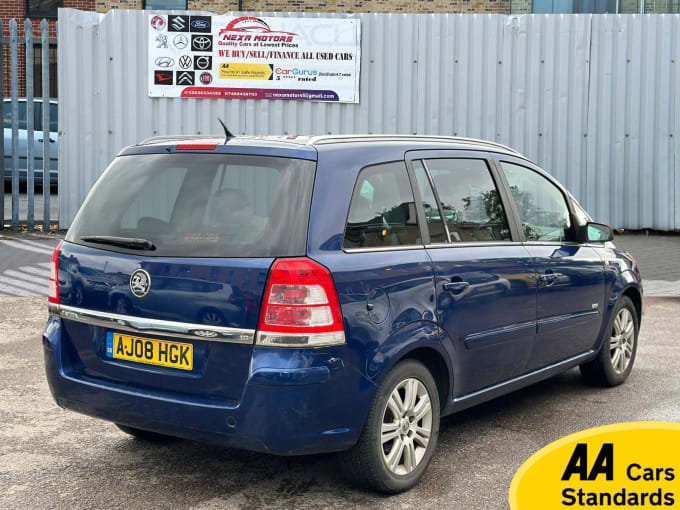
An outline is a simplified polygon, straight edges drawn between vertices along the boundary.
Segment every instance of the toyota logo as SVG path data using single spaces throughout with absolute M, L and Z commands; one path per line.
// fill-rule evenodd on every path
M 187 37 L 186 36 L 182 34 L 177 34 L 173 39 L 173 44 L 176 48 L 181 50 L 185 49 L 188 45 L 189 42 Z
M 133 295 L 138 298 L 142 298 L 146 296 L 149 292 L 151 288 L 151 278 L 148 272 L 142 269 L 138 269 L 131 274 L 130 281 L 130 288 Z
M 212 41 L 211 37 L 205 36 L 194 36 L 192 39 L 192 49 L 199 51 L 210 51 L 212 46 Z
M 157 67 L 164 68 L 168 68 L 173 66 L 174 65 L 174 61 L 172 58 L 168 57 L 160 57 L 155 60 L 155 64 Z

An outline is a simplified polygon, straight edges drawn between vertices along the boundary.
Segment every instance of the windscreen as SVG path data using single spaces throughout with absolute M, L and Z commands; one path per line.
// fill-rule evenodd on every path
M 315 162 L 281 157 L 193 153 L 189 154 L 150 154 L 117 157 L 97 182 L 79 211 L 66 237 L 67 241 L 103 249 L 131 253 L 142 253 L 146 256 L 217 257 L 269 257 L 300 256 L 305 254 L 309 211 L 315 170 Z M 81 239 L 88 236 L 111 236 L 149 240 L 156 248 L 143 252 L 122 247 L 90 243 Z

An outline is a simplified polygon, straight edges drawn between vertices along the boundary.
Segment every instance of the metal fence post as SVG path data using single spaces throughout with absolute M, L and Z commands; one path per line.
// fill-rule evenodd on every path
M 29 231 L 34 231 L 34 183 L 35 153 L 34 146 L 35 142 L 34 125 L 35 120 L 33 90 L 34 86 L 33 77 L 33 28 L 30 19 L 26 19 L 24 23 L 25 39 L 25 73 L 27 131 L 27 135 L 26 139 L 27 145 L 27 197 L 28 201 L 27 206 L 27 222 Z
M 45 18 L 40 23 L 41 33 L 42 96 L 43 112 L 42 110 L 43 130 L 43 232 L 49 232 L 50 224 L 50 163 L 51 136 L 50 119 L 50 91 L 49 68 L 49 24 Z
M 3 135 L 0 139 L 0 177 L 2 180 L 2 190 L 0 190 L 0 232 L 4 227 L 4 210 L 5 206 L 4 195 L 5 176 L 4 163 L 5 150 L 4 143 L 4 48 L 5 46 L 3 40 L 4 33 L 2 20 L 0 20 L 0 117 L 3 122 Z
M 10 32 L 10 59 L 11 91 L 12 105 L 11 107 L 12 117 L 11 121 L 12 141 L 12 227 L 14 231 L 18 231 L 19 219 L 19 170 L 18 139 L 19 137 L 18 128 L 18 42 L 17 23 L 15 19 L 11 19 L 9 24 Z

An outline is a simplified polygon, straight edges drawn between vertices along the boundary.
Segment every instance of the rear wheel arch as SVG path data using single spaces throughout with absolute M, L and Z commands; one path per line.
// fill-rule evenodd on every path
M 408 359 L 412 359 L 420 362 L 428 369 L 435 381 L 439 395 L 440 405 L 440 410 L 443 411 L 448 403 L 451 387 L 452 378 L 449 367 L 443 355 L 436 349 L 429 347 L 417 347 L 403 355 L 397 362 L 397 364 Z

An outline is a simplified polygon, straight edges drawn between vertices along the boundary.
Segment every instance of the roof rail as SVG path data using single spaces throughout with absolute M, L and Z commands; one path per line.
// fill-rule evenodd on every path
M 426 141 L 433 142 L 454 143 L 476 145 L 499 148 L 514 153 L 519 154 L 519 152 L 507 146 L 494 142 L 471 138 L 447 136 L 429 135 L 399 135 L 377 134 L 375 135 L 327 135 L 311 137 L 307 143 L 310 145 L 338 143 L 381 141 Z
M 137 143 L 138 146 L 149 145 L 153 143 L 169 142 L 178 141 L 189 139 L 199 139 L 214 138 L 218 138 L 218 135 L 172 135 L 168 136 L 156 136 L 147 138 Z

